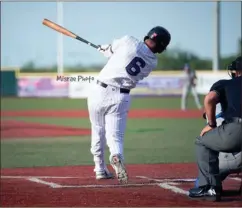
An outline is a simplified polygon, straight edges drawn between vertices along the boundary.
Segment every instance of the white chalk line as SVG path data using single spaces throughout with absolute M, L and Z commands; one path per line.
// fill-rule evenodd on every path
M 144 176 L 135 176 L 138 178 L 144 179 L 152 181 L 161 182 L 161 183 L 168 182 L 168 183 L 171 182 L 186 183 L 191 182 L 195 182 L 196 179 L 157 179 Z
M 146 179 L 152 181 L 161 182 L 157 184 L 160 188 L 167 189 L 175 193 L 186 195 L 190 194 L 189 193 L 189 192 L 185 190 L 178 187 L 176 186 L 180 184 L 180 183 L 189 182 L 193 182 L 196 180 L 194 179 L 156 179 L 144 176 L 136 176 L 137 178 L 141 178 Z
M 1 178 L 26 179 L 33 182 L 40 184 L 46 185 L 52 188 L 108 188 L 129 187 L 134 187 L 155 186 L 159 186 L 159 187 L 171 190 L 176 193 L 184 193 L 184 190 L 180 189 L 175 186 L 180 184 L 176 182 L 192 182 L 195 180 L 193 179 L 157 179 L 151 178 L 144 176 L 135 176 L 135 178 L 146 179 L 146 180 L 155 181 L 153 182 L 147 183 L 117 184 L 111 184 L 99 185 L 95 184 L 83 185 L 63 185 L 51 182 L 48 182 L 40 179 L 63 179 L 80 178 L 78 179 L 85 178 L 89 178 L 87 177 L 79 177 L 65 176 L 67 177 L 61 176 L 1 176 Z
M 63 176 L 1 176 L 2 179 L 22 179 L 31 178 L 48 179 L 85 179 L 96 178 L 93 176 L 85 177 L 81 177 Z M 193 182 L 196 180 L 194 179 L 157 179 L 144 176 L 135 176 L 134 178 L 146 179 L 147 180 L 158 182 Z
M 186 195 L 190 194 L 188 193 L 190 192 L 186 191 L 185 190 L 180 188 L 174 185 L 178 185 L 179 184 L 169 183 L 159 183 L 158 186 L 164 189 L 167 189 L 175 193 Z
M 23 179 L 27 179 L 29 181 L 48 186 L 55 189 L 64 188 L 110 188 L 131 187 L 136 187 L 153 186 L 157 186 L 161 188 L 169 190 L 175 193 L 186 195 L 188 195 L 188 191 L 186 191 L 176 186 L 180 184 L 177 182 L 190 182 L 195 180 L 193 179 L 155 179 L 144 176 L 136 176 L 136 178 L 147 179 L 145 180 L 156 181 L 152 183 L 143 183 L 123 184 L 113 184 L 97 185 L 93 184 L 87 185 L 62 185 L 55 183 L 45 181 L 41 179 L 46 179 L 50 178 L 55 179 L 61 178 L 62 179 L 79 178 L 77 177 L 73 177 L 47 176 L 38 176 L 40 177 L 33 176 L 29 177 L 23 176 L 1 176 L 1 178 L 15 178 L 19 179 L 19 178 Z
M 30 177 L 26 178 L 27 180 L 40 184 L 46 185 L 51 187 L 52 188 L 60 188 L 63 186 L 61 185 L 56 183 L 50 182 L 45 181 L 35 177 Z
M 109 184 L 103 185 L 93 185 L 95 184 L 87 185 L 62 185 L 50 182 L 47 182 L 42 180 L 35 177 L 28 178 L 30 181 L 46 185 L 50 186 L 52 188 L 110 188 L 129 187 L 134 187 L 153 186 L 158 186 L 164 189 L 167 189 L 172 191 L 175 193 L 183 194 L 188 195 L 188 191 L 186 191 L 182 189 L 175 186 L 180 184 L 171 181 L 178 181 L 177 179 L 173 180 L 175 179 L 170 180 L 166 179 L 162 180 L 165 181 L 170 181 L 169 183 L 165 182 L 161 183 L 150 183 L 144 184 L 146 183 L 125 184 L 115 184 L 107 185 Z M 148 178 L 144 176 L 141 178 L 146 178 L 146 179 Z M 160 179 L 159 182 L 161 181 Z
M 28 179 L 26 180 L 40 184 L 46 185 L 52 188 L 104 188 L 109 188 L 130 187 L 135 187 L 154 186 L 158 186 L 161 188 L 169 190 L 175 193 L 184 195 L 188 195 L 189 192 L 185 190 L 178 187 L 176 186 L 182 183 L 186 183 L 193 182 L 196 180 L 194 179 L 157 179 L 149 177 L 143 176 L 135 176 L 135 178 L 145 179 L 151 181 L 155 181 L 152 183 L 143 183 L 123 184 L 113 184 L 99 185 L 95 184 L 85 185 L 62 185 L 55 183 L 42 180 L 40 179 L 83 179 L 94 178 L 92 177 L 82 177 L 62 176 L 1 176 L 1 178 L 23 179 Z M 228 179 L 239 181 L 241 181 L 241 178 L 235 177 L 231 177 Z
M 157 186 L 157 183 L 141 183 L 123 184 L 113 184 L 99 185 L 95 184 L 85 185 L 63 185 L 51 182 L 48 182 L 40 179 L 79 179 L 77 178 L 82 179 L 92 178 L 90 177 L 68 177 L 50 176 L 1 176 L 1 178 L 8 179 L 23 179 L 40 184 L 46 185 L 52 188 L 103 188 L 128 187 L 132 187 L 151 186 Z
M 93 184 L 89 185 L 60 185 L 62 186 L 57 188 L 111 188 L 128 187 L 137 187 L 152 186 L 156 186 L 159 184 L 157 183 L 146 183 L 148 184 L 142 183 L 137 183 L 133 184 L 116 184 L 96 185 Z

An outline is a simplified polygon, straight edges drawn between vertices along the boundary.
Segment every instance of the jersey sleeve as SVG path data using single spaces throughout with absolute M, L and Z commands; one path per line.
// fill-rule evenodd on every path
M 127 35 L 123 37 L 118 39 L 114 39 L 111 45 L 111 48 L 110 48 L 113 53 L 124 43 L 127 41 L 128 41 L 129 37 L 129 35 L 128 37 Z
M 228 80 L 220 80 L 218 81 L 212 85 L 211 89 L 210 87 L 210 92 L 213 91 L 215 91 L 218 95 L 220 97 L 224 95 L 225 93 L 225 89 L 226 81 Z

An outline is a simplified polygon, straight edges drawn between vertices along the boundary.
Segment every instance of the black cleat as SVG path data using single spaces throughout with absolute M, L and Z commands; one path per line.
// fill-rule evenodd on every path
M 193 188 L 189 190 L 189 197 L 193 199 L 203 200 L 210 201 L 221 201 L 221 187 L 207 186 L 202 186 L 204 187 Z

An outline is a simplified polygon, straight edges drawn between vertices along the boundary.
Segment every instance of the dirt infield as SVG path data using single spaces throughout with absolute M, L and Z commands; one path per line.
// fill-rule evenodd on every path
M 9 120 L 4 120 L 2 121 L 1 122 L 1 139 L 8 139 L 13 138 L 17 139 L 28 138 L 50 137 L 71 136 L 77 136 L 90 135 L 90 129 L 76 128 L 73 127 L 59 126 L 47 124 L 34 123 L 21 121 Z
M 26 138 L 47 137 L 70 136 L 77 136 L 90 135 L 90 129 L 76 128 L 63 126 L 59 126 L 46 124 L 33 123 L 21 121 L 9 120 L 1 120 L 1 139 L 18 138 Z M 76 110 L 68 111 L 64 110 L 60 111 L 52 110 L 40 110 L 36 111 L 32 110 L 26 111 L 1 111 L 1 116 L 4 117 L 48 117 L 75 118 L 88 117 L 88 112 L 85 110 Z M 201 111 L 195 110 L 184 111 L 178 110 L 131 110 L 129 113 L 129 118 L 197 118 L 201 117 Z
M 22 168 L 10 169 L 1 169 L 1 187 L 0 191 L 1 203 L 1 207 L 69 207 L 74 206 L 95 207 L 119 207 L 159 207 L 163 206 L 168 207 L 187 206 L 199 207 L 203 206 L 216 207 L 239 207 L 241 204 L 241 198 L 240 194 L 235 192 L 239 187 L 239 182 L 241 179 L 236 176 L 226 179 L 224 184 L 225 194 L 222 202 L 218 203 L 195 201 L 191 201 L 187 196 L 189 188 L 194 187 L 194 179 L 197 174 L 195 164 L 159 164 L 155 165 L 127 165 L 130 180 L 127 185 L 119 185 L 116 179 L 112 180 L 96 181 L 93 172 L 93 167 L 89 166 L 49 167 Z M 1 138 L 28 138 L 51 136 L 69 136 L 90 135 L 90 129 L 83 129 L 43 124 L 35 124 L 27 122 L 11 120 L 1 120 Z M 201 116 L 201 111 L 190 111 L 186 112 L 170 110 L 131 110 L 128 117 L 135 118 L 197 118 Z M 3 111 L 0 115 L 17 117 L 22 116 L 26 117 L 30 116 L 39 117 L 88 117 L 87 111 L 19 111 L 11 112 Z
M 129 118 L 197 118 L 202 117 L 202 112 L 198 110 L 189 110 L 185 111 L 177 110 L 171 110 L 167 109 L 163 110 L 159 109 L 153 109 L 151 110 L 147 109 L 144 109 L 140 110 L 131 110 L 129 113 Z M 37 110 L 39 111 L 31 110 L 25 111 L 27 110 L 24 111 L 3 111 L 1 112 L 1 116 L 13 116 L 18 117 L 16 116 L 29 117 L 67 117 L 71 118 L 76 117 L 82 117 L 87 118 L 89 113 L 85 110 Z
M 241 199 L 238 193 L 231 194 L 233 190 L 238 190 L 239 186 L 238 182 L 239 178 L 235 177 L 227 179 L 224 184 L 224 188 L 227 194 L 220 203 L 216 203 L 196 201 L 192 201 L 187 197 L 188 189 L 194 186 L 194 179 L 196 172 L 190 170 L 196 170 L 195 164 L 158 164 L 156 165 L 128 165 L 127 168 L 129 172 L 130 179 L 128 185 L 119 185 L 116 179 L 110 180 L 96 181 L 93 173 L 93 167 L 87 166 L 57 167 L 31 168 L 5 169 L 1 170 L 1 206 L 52 206 L 56 207 L 73 206 L 84 206 L 91 207 L 95 206 L 104 207 L 110 206 L 115 207 L 119 206 L 126 207 L 130 206 L 134 207 L 161 206 L 171 207 L 182 206 L 194 206 L 192 207 L 207 206 L 232 207 L 241 205 Z

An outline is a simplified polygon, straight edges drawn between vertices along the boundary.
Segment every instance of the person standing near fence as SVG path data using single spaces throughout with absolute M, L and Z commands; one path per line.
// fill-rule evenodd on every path
M 191 92 L 194 98 L 197 108 L 200 109 L 202 108 L 197 92 L 195 86 L 196 88 L 196 82 L 197 78 L 196 75 L 195 70 L 191 69 L 190 65 L 187 63 L 186 63 L 183 70 L 184 70 L 185 77 L 184 82 L 182 93 L 181 104 L 181 108 L 182 110 L 186 110 L 187 108 L 187 99 L 190 92 Z

